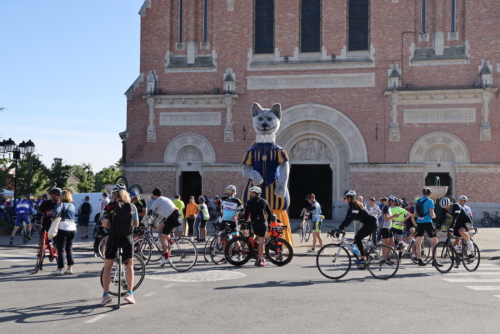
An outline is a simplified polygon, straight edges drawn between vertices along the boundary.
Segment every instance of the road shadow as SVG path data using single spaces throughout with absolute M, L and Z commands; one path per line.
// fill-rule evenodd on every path
M 114 308 L 103 308 L 100 304 L 100 298 L 94 298 L 90 299 L 85 299 L 41 305 L 27 307 L 0 309 L 0 322 L 7 322 L 12 321 L 18 323 L 46 323 L 64 320 L 71 320 L 91 317 L 97 314 L 102 314 L 110 312 L 114 310 Z M 35 318 L 49 316 L 54 319 L 46 320 L 37 320 Z M 93 312 L 97 309 L 105 310 L 100 312 Z
M 0 272 L 0 281 L 5 282 L 28 282 L 26 281 L 32 282 L 48 280 L 56 280 L 61 279 L 72 280 L 86 278 L 100 277 L 102 271 L 88 271 L 74 272 L 74 274 L 70 275 L 53 276 L 49 274 L 56 269 L 56 267 L 52 267 L 46 269 L 44 266 L 44 270 L 40 271 L 35 274 L 33 269 L 11 272 Z

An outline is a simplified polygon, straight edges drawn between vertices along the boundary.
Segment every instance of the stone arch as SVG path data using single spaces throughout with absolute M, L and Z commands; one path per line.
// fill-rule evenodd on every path
M 436 159 L 428 158 L 433 155 L 436 155 L 434 151 L 438 150 L 442 150 L 440 155 L 444 155 L 447 157 L 442 162 L 449 162 L 450 160 L 447 154 L 452 153 L 451 162 L 458 163 L 470 163 L 470 156 L 469 151 L 465 143 L 458 137 L 450 133 L 442 131 L 436 131 L 424 135 L 418 139 L 412 147 L 409 158 L 409 163 L 417 163 L 432 162 Z
M 360 131 L 353 121 L 340 111 L 326 105 L 312 104 L 302 104 L 291 107 L 283 111 L 283 116 L 280 129 L 277 134 L 278 138 L 285 134 L 289 128 L 304 122 L 314 122 L 325 125 L 327 129 L 333 130 L 337 133 L 336 137 L 344 144 L 346 150 L 348 162 L 359 163 L 368 163 L 368 157 L 366 145 L 363 137 Z M 316 129 L 312 129 L 309 133 L 315 133 Z M 281 144 L 278 139 L 276 143 Z
M 192 149 L 193 148 L 200 152 L 202 157 L 201 161 L 195 161 L 197 162 L 210 163 L 214 163 L 216 160 L 215 151 L 213 147 L 209 141 L 204 137 L 198 134 L 190 133 L 185 133 L 174 138 L 168 145 L 165 151 L 164 158 L 164 163 L 178 163 L 180 155 L 188 147 Z

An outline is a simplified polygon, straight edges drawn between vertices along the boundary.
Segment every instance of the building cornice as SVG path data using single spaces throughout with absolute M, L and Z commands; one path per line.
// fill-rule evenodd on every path
M 485 94 L 491 96 L 498 92 L 498 88 L 472 88 L 470 89 L 440 89 L 418 90 L 403 90 L 399 91 L 389 90 L 384 92 L 384 96 L 391 98 L 395 95 L 397 96 L 397 105 L 411 105 L 446 104 L 466 104 L 483 103 L 483 95 Z
M 142 98 L 149 101 L 154 100 L 154 108 L 181 109 L 185 108 L 187 109 L 210 108 L 212 109 L 217 108 L 227 108 L 228 103 L 234 104 L 234 102 L 239 96 L 235 94 L 210 94 L 212 95 L 204 94 L 199 95 L 193 94 L 195 95 L 146 95 Z

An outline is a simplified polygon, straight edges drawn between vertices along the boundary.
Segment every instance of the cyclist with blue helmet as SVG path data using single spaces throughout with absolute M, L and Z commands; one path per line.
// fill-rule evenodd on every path
M 136 189 L 134 189 L 130 192 L 130 196 L 133 204 L 136 206 L 139 218 L 139 220 L 141 220 L 147 212 L 147 205 L 145 200 L 140 197 L 140 192 Z

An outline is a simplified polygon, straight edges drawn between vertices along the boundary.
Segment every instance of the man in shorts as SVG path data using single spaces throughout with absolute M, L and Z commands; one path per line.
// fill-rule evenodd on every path
M 244 216 L 245 220 L 250 221 L 251 218 L 252 225 L 254 232 L 258 237 L 258 258 L 254 266 L 263 267 L 268 265 L 263 257 L 265 242 L 265 238 L 268 228 L 268 220 L 274 220 L 274 216 L 269 206 L 268 202 L 260 197 L 262 192 L 261 188 L 254 186 L 250 188 L 250 198 L 247 202 Z
M 88 237 L 88 229 L 90 218 L 91 213 L 93 212 L 93 208 L 89 201 L 90 200 L 89 196 L 86 196 L 84 201 L 80 206 L 78 209 L 79 218 L 78 219 L 78 223 L 81 227 L 82 233 L 82 239 L 87 239 Z
M 429 197 L 432 192 L 430 188 L 423 188 L 423 195 L 416 204 L 415 206 L 417 226 L 416 231 L 416 252 L 419 266 L 426 266 L 427 264 L 422 261 L 421 256 L 421 247 L 425 232 L 431 240 L 433 250 L 438 242 L 438 238 L 436 236 L 436 230 L 433 223 L 432 219 L 436 219 L 435 208 L 434 203 Z M 433 260 L 432 265 L 435 266 L 443 266 L 437 262 L 436 258 L 437 254 L 433 254 Z M 418 209 L 419 205 L 422 209 L 424 211 L 419 214 Z
M 170 235 L 181 223 L 180 213 L 173 202 L 168 198 L 162 196 L 162 190 L 158 188 L 155 188 L 152 193 L 154 201 L 151 207 L 142 220 L 143 224 L 148 218 L 148 217 L 154 213 L 158 215 L 157 221 L 160 220 L 159 228 L 161 229 L 160 239 L 165 258 L 159 263 L 161 267 L 170 262 L 170 245 L 175 241 L 171 239 Z
M 30 215 L 34 215 L 36 212 L 27 197 L 24 199 L 18 202 L 15 209 L 16 215 L 16 219 L 14 228 L 11 235 L 11 239 L 9 243 L 13 246 L 13 240 L 18 230 L 24 221 L 27 225 L 28 239 L 31 240 L 31 224 Z

